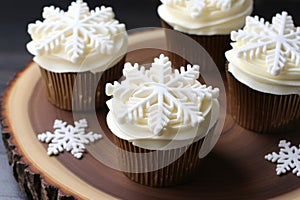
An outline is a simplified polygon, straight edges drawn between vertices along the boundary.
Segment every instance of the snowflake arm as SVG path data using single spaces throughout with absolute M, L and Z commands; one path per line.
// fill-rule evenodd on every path
M 277 14 L 275 15 L 277 16 L 273 17 L 272 22 L 275 31 L 280 35 L 284 35 L 288 33 L 292 30 L 294 29 L 294 23 L 291 16 L 289 16 L 287 12 L 282 12 L 282 14 Z
M 252 16 L 247 16 L 246 19 L 246 26 L 245 26 L 244 30 L 248 32 L 255 33 L 262 35 L 262 34 L 259 33 L 265 33 L 267 35 L 272 35 L 277 34 L 272 30 L 272 26 L 267 20 L 266 22 L 264 18 L 259 18 L 258 16 L 250 17 Z M 251 26 L 251 28 L 248 26 L 247 25 L 250 24 Z
M 128 102 L 127 103 L 127 110 L 126 108 L 123 112 L 122 110 L 121 113 L 118 117 L 119 121 L 127 117 L 128 121 L 131 122 L 135 122 L 139 119 L 143 118 L 144 114 L 144 110 L 143 108 L 145 105 L 146 109 L 149 109 L 150 108 L 150 104 L 155 100 L 158 94 L 157 91 L 151 91 L 151 93 L 146 96 L 146 99 L 143 94 L 145 92 L 143 91 L 137 91 L 139 92 L 135 93 L 133 97 L 129 98 Z
M 181 102 L 185 102 L 189 101 L 196 102 L 197 105 L 199 105 L 199 109 L 201 107 L 203 99 L 204 100 L 210 100 L 216 98 L 218 98 L 219 94 L 219 89 L 217 88 L 208 87 L 205 85 L 201 85 L 200 83 L 196 84 L 198 83 L 194 84 L 189 88 L 184 87 L 182 88 L 175 88 L 170 92 L 175 94 L 172 96 L 176 96 Z M 180 116 L 180 113 L 178 113 L 178 116 Z
M 281 44 L 278 42 L 276 45 L 276 49 L 271 51 L 270 50 L 270 55 L 267 55 L 266 62 L 267 67 L 270 74 L 275 76 L 279 75 L 281 71 L 283 71 L 287 62 L 286 55 L 283 51 L 279 50 L 281 49 Z
M 38 135 L 38 140 L 39 140 L 46 143 L 50 143 L 52 139 L 56 138 L 55 137 L 55 135 L 48 131 L 44 133 Z
M 213 8 L 214 9 L 220 10 L 222 11 L 230 9 L 232 5 L 232 0 L 161 0 L 162 3 L 168 5 L 166 6 L 175 7 L 179 7 L 184 8 L 188 11 L 189 11 L 191 17 L 195 19 L 201 16 L 205 12 L 203 11 L 209 10 Z
M 197 18 L 201 16 L 205 10 L 209 9 L 210 8 L 215 8 L 222 11 L 230 9 L 232 4 L 232 0 L 189 0 L 191 1 L 186 1 L 187 7 L 188 9 L 191 13 L 192 18 Z
M 202 114 L 199 110 L 199 105 L 201 104 L 196 104 L 193 102 L 183 101 L 175 97 L 169 93 L 165 93 L 165 98 L 169 101 L 174 103 L 174 105 L 177 109 L 178 110 L 176 114 L 177 118 L 177 120 L 179 120 L 183 122 L 183 124 L 186 124 L 191 123 L 191 126 L 194 127 L 198 124 L 204 121 L 203 112 Z
M 125 86 L 120 84 L 119 82 L 115 81 L 114 84 L 109 84 L 111 83 L 106 84 L 106 94 L 109 96 L 113 96 L 117 98 L 127 100 L 129 99 L 131 95 L 137 87 L 137 86 L 132 85 L 130 86 Z
M 274 152 L 269 154 L 265 156 L 265 159 L 272 162 L 277 162 L 276 172 L 278 176 L 279 175 L 284 174 L 292 169 L 292 173 L 296 174 L 299 178 L 300 176 L 300 144 L 298 148 L 294 146 L 291 147 L 291 142 L 288 142 L 284 140 L 281 140 L 279 144 L 280 150 L 279 154 L 278 154 Z
M 281 39 L 280 37 L 276 43 L 276 45 L 275 50 L 269 52 L 272 54 L 267 56 L 267 62 L 268 72 L 272 74 L 273 75 L 279 75 L 280 71 L 283 71 L 287 62 L 286 56 L 286 52 L 284 52 L 283 48 L 283 44 L 286 42 Z M 284 12 L 283 11 L 282 15 L 278 14 L 274 17 L 272 21 L 273 25 L 275 25 L 274 28 L 279 35 L 285 35 L 285 32 L 294 28 L 294 25 L 291 17 L 286 14 L 288 13 Z
M 62 27 L 66 26 L 64 25 L 66 24 L 54 24 L 56 23 L 50 24 L 52 23 L 45 24 L 37 20 L 36 24 L 30 24 L 29 27 L 29 32 L 33 37 L 34 38 L 36 37 L 35 34 L 42 34 L 45 36 L 40 40 L 35 41 L 35 48 L 38 56 L 40 56 L 46 53 L 50 53 L 53 52 L 59 48 L 60 41 L 64 40 L 65 39 L 65 35 L 69 33 L 71 29 L 72 28 L 66 28 L 62 30 Z M 47 36 L 49 32 L 52 32 L 51 36 Z
M 54 133 L 49 132 L 38 134 L 38 138 L 41 142 L 50 143 L 48 146 L 48 155 L 57 155 L 65 150 L 71 152 L 75 158 L 81 158 L 85 150 L 85 144 L 89 144 L 87 143 L 93 142 L 102 138 L 102 135 L 93 132 L 85 133 L 85 128 L 88 128 L 87 121 L 83 119 L 75 122 L 75 126 L 67 125 L 67 123 L 60 120 L 55 120 L 53 128 L 55 129 Z
M 230 9 L 232 4 L 232 0 L 211 0 L 209 4 L 211 6 L 215 6 L 215 7 L 220 9 L 221 10 L 226 10 Z
M 110 35 L 116 36 L 116 35 L 126 31 L 125 29 L 125 25 L 123 24 L 118 24 L 120 23 L 116 20 L 110 20 L 112 21 L 104 22 L 103 22 L 97 25 L 92 25 L 88 24 L 83 26 L 87 29 L 92 29 L 91 34 L 96 30 L 105 35 L 112 34 Z
M 218 98 L 219 96 L 219 91 L 221 91 L 217 88 L 213 88 L 212 86 L 208 86 L 204 85 L 197 83 L 199 84 L 195 84 L 192 86 L 192 90 L 197 94 L 200 99 L 201 100 L 205 98 L 210 99 Z
M 192 0 L 190 1 L 186 1 L 187 7 L 188 9 L 191 13 L 191 17 L 195 19 L 202 15 L 202 14 L 206 7 L 206 0 Z
M 186 71 L 184 67 L 182 67 L 181 66 L 180 71 L 176 69 L 175 71 L 174 69 L 175 77 L 176 78 L 174 78 L 168 82 L 167 83 L 168 86 L 170 87 L 174 87 L 174 84 L 190 84 L 194 83 L 195 80 L 199 78 L 199 74 L 200 67 L 199 65 L 195 65 L 191 66 L 192 65 L 188 64 L 187 67 Z
M 138 63 L 135 63 L 133 66 L 131 63 L 127 63 L 124 65 L 123 74 L 126 78 L 126 79 L 130 85 L 138 85 L 135 83 L 139 83 L 150 82 L 152 81 L 150 77 L 149 76 L 149 71 L 146 70 L 142 65 L 140 68 Z
M 90 23 L 93 22 L 97 24 L 98 23 L 108 22 L 114 19 L 115 16 L 114 15 L 111 7 L 107 7 L 101 6 L 101 8 L 97 7 L 92 11 L 91 12 L 90 16 L 83 20 L 83 23 L 90 22 Z
M 238 51 L 238 56 L 241 57 L 247 58 L 248 56 L 251 60 L 252 59 L 260 57 L 261 53 L 266 53 L 268 47 L 274 43 L 272 40 L 270 40 L 268 36 L 264 36 L 260 33 L 262 28 L 258 28 L 261 30 L 258 32 L 254 32 L 247 30 L 249 29 L 244 30 L 234 31 L 231 34 L 231 39 L 234 41 L 238 41 L 238 43 L 244 43 L 248 45 L 244 45 L 240 47 Z M 261 25 L 262 21 L 257 23 Z
M 83 34 L 85 38 L 89 38 L 90 40 L 89 44 L 86 45 L 89 47 L 91 47 L 96 49 L 97 51 L 102 53 L 103 54 L 109 54 L 107 55 L 114 53 L 114 45 L 113 41 L 112 41 L 110 36 L 108 36 L 101 34 L 91 34 L 91 32 L 89 32 L 85 31 Z
M 45 53 L 49 53 L 53 52 L 57 49 L 58 49 L 60 45 L 59 45 L 61 41 L 65 39 L 65 37 L 72 29 L 70 25 L 68 25 L 72 23 L 72 20 L 65 15 L 64 11 L 62 11 L 58 8 L 53 7 L 55 6 L 51 6 L 49 7 L 45 7 L 43 13 L 43 17 L 45 20 L 44 22 L 38 21 L 34 24 L 29 24 L 28 30 L 29 34 L 33 35 L 33 38 L 35 38 L 35 35 L 42 35 L 42 39 L 36 41 L 36 47 L 37 55 L 41 56 Z M 71 5 L 70 8 L 72 7 Z
M 160 57 L 159 58 L 155 58 L 151 68 L 149 71 L 151 79 L 155 82 L 162 84 L 164 84 L 168 82 L 168 81 L 172 79 L 171 75 L 172 71 L 171 63 L 169 60 L 169 58 L 164 56 L 165 55 L 160 55 Z
M 123 24 L 119 24 L 118 21 L 114 20 L 115 21 L 104 22 L 100 24 L 96 25 L 87 24 L 80 28 L 80 32 L 83 36 L 85 41 L 90 41 L 87 45 L 91 48 L 93 48 L 97 49 L 100 53 L 105 54 L 110 54 L 114 53 L 114 43 L 112 39 L 119 34 L 124 33 L 125 31 L 125 25 Z M 96 34 L 96 32 L 98 33 L 100 34 Z
M 267 50 L 267 48 L 268 46 L 273 44 L 272 40 L 271 42 L 252 43 L 249 44 L 249 45 L 241 47 L 238 52 L 238 57 L 242 57 L 247 58 L 249 57 L 251 59 L 259 58 L 261 55 L 261 53 L 265 53 Z
M 295 28 L 297 29 L 293 29 L 289 31 L 291 32 L 286 35 L 286 39 L 289 41 L 288 44 L 289 46 L 290 44 L 290 48 L 296 48 L 300 46 L 300 40 L 294 40 L 294 38 L 295 38 L 299 39 L 300 37 L 300 27 Z
M 79 32 L 76 30 L 74 30 L 73 35 L 67 38 L 66 39 L 66 44 L 65 48 L 68 56 L 71 58 L 72 62 L 76 63 L 80 57 L 80 55 L 84 54 L 85 50 L 84 52 L 85 44 L 85 40 L 79 37 L 78 38 Z
M 292 32 L 286 35 L 287 43 L 283 43 L 283 47 L 287 50 L 291 50 L 290 51 L 286 52 L 291 54 L 291 61 L 296 63 L 296 65 L 300 65 L 300 31 L 300 27 L 297 27 L 295 31 L 290 31 Z M 294 38 L 297 38 L 297 40 L 294 40 Z
M 148 110 L 150 114 L 149 113 L 148 122 L 149 126 L 153 133 L 158 136 L 162 135 L 165 128 L 169 123 L 170 121 L 169 117 L 171 114 L 172 113 L 166 105 L 165 106 L 164 99 L 164 91 L 159 91 L 157 95 L 158 95 L 158 100 L 157 104 L 152 105 Z
M 58 155 L 58 154 L 63 152 L 65 148 L 65 146 L 63 140 L 62 142 L 52 143 L 48 145 L 48 154 L 49 156 L 54 155 Z
M 70 22 L 72 21 L 68 21 L 70 20 L 64 16 L 64 11 L 60 10 L 60 8 L 57 8 L 53 6 L 49 6 L 51 7 L 46 7 L 43 9 L 43 13 L 42 14 L 43 18 L 47 20 L 48 21 L 58 20 L 63 19 L 67 21 L 65 22 Z

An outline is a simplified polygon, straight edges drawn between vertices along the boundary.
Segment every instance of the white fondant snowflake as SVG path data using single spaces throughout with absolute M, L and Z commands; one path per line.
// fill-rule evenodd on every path
M 103 6 L 90 12 L 86 2 L 85 4 L 82 0 L 78 0 L 72 3 L 67 12 L 62 11 L 58 8 L 54 8 L 53 6 L 44 8 L 43 14 L 44 22 L 38 21 L 34 24 L 29 24 L 28 31 L 32 36 L 36 51 L 38 56 L 43 54 L 57 51 L 62 47 L 63 49 L 74 63 L 81 59 L 85 52 L 97 51 L 103 54 L 112 54 L 114 47 L 113 36 L 125 31 L 125 26 L 114 19 L 114 14 L 111 7 L 107 8 Z
M 53 128 L 55 129 L 54 133 L 48 132 L 39 134 L 38 137 L 39 140 L 46 143 L 50 143 L 48 146 L 48 155 L 57 155 L 65 150 L 70 151 L 77 159 L 81 158 L 85 149 L 85 145 L 84 145 L 102 138 L 102 135 L 91 132 L 85 134 L 85 130 L 88 126 L 86 118 L 75 122 L 75 126 L 67 125 L 67 123 L 60 120 L 55 120 Z
M 282 12 L 282 14 L 277 14 L 272 20 L 272 24 L 271 24 L 263 19 L 259 19 L 259 17 L 247 17 L 246 21 L 246 25 L 244 29 L 237 32 L 232 32 L 231 36 L 234 41 L 240 42 L 244 43 L 242 47 L 238 50 L 238 56 L 252 59 L 266 56 L 266 65 L 268 68 L 268 72 L 274 75 L 279 75 L 285 68 L 287 62 L 290 62 L 296 65 L 300 65 L 300 27 L 295 28 L 292 18 L 287 12 Z
M 299 177 L 300 177 L 300 144 L 298 148 L 295 146 L 290 147 L 291 143 L 292 142 L 288 142 L 285 140 L 281 140 L 279 144 L 279 147 L 281 147 L 279 154 L 278 154 L 274 152 L 265 156 L 265 159 L 272 162 L 276 162 L 278 163 L 276 169 L 277 175 L 280 175 L 285 173 L 288 171 L 293 170 L 291 171 Z
M 117 118 L 122 124 L 127 120 L 132 123 L 145 120 L 152 132 L 156 135 L 161 135 L 168 124 L 176 124 L 181 123 L 185 125 L 190 125 L 195 126 L 203 121 L 204 119 L 203 113 L 200 111 L 205 100 L 210 101 L 214 98 L 217 98 L 219 94 L 219 90 L 203 85 L 196 80 L 199 76 L 199 65 L 187 65 L 187 69 L 181 66 L 180 70 L 173 70 L 168 57 L 166 57 L 162 54 L 159 58 L 155 58 L 150 69 L 146 70 L 144 66 L 139 67 L 137 63 L 132 66 L 130 63 L 126 63 L 124 67 L 123 73 L 126 78 L 122 83 L 107 84 L 106 89 L 107 96 L 108 95 L 121 100 L 124 104 L 122 109 L 118 110 Z
M 223 10 L 229 10 L 232 4 L 232 0 L 162 0 L 162 2 L 167 4 L 168 5 L 184 7 L 188 9 L 191 13 L 191 15 L 193 18 L 197 18 L 202 15 L 202 13 L 206 10 L 212 9 Z

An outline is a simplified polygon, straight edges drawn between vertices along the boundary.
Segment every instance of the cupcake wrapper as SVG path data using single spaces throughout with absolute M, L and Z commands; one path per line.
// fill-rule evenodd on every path
M 200 160 L 199 156 L 199 152 L 202 145 L 204 139 L 195 142 L 188 147 L 184 147 L 176 149 L 160 151 L 152 151 L 137 147 L 133 145 L 129 142 L 121 139 L 114 136 L 115 142 L 123 151 L 118 153 L 120 164 L 126 176 L 133 181 L 143 185 L 154 187 L 165 187 L 178 184 L 183 183 L 187 181 L 199 173 Z M 170 162 L 171 164 L 160 169 L 148 172 L 142 172 L 140 171 L 143 169 L 156 169 L 159 164 L 157 163 L 162 160 L 168 163 Z M 179 158 L 171 163 L 173 161 L 176 155 L 179 155 L 182 154 Z M 140 153 L 146 156 L 140 156 L 130 153 Z M 152 152 L 153 153 L 150 155 L 146 153 Z M 141 173 L 133 173 L 131 172 L 141 172 Z
M 225 56 L 225 52 L 230 49 L 230 36 L 228 35 L 214 35 L 210 36 L 192 35 L 181 32 L 181 33 L 186 35 L 190 37 L 199 43 L 210 55 L 217 66 L 220 72 L 225 72 L 225 67 L 224 67 L 226 60 Z M 169 32 L 166 32 L 166 34 L 167 44 L 170 49 L 180 49 L 181 44 L 180 43 L 176 37 L 176 35 L 174 38 L 174 34 L 169 34 Z M 205 69 L 206 66 L 207 68 L 211 67 L 211 62 L 205 62 L 205 57 L 204 59 L 203 57 L 204 61 L 201 66 L 203 68 L 206 70 L 210 70 L 209 69 Z M 166 21 L 161 20 L 162 27 L 164 28 L 173 30 L 173 28 L 165 22 Z M 190 50 L 184 53 L 187 55 L 193 55 L 196 57 L 200 55 L 196 53 L 198 52 L 193 52 L 194 49 L 190 49 Z
M 290 130 L 295 128 L 297 121 L 299 124 L 300 116 L 300 95 L 275 95 L 263 93 L 252 89 L 236 80 L 228 71 L 227 76 L 229 90 L 231 115 L 236 122 L 241 126 L 245 128 L 256 132 L 263 133 L 273 133 Z
M 125 59 L 125 56 L 114 66 L 103 72 L 95 73 L 88 72 L 72 73 L 57 73 L 46 70 L 40 67 L 40 69 L 48 99 L 52 104 L 61 109 L 71 111 L 87 111 L 104 107 L 109 97 L 106 96 L 105 91 L 105 86 L 107 82 L 112 82 L 119 79 L 122 75 L 122 71 Z

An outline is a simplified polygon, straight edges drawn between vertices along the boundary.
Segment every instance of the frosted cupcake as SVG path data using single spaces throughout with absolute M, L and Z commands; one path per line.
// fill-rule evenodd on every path
M 107 95 L 114 97 L 108 101 L 108 106 L 110 110 L 107 116 L 107 123 L 109 128 L 114 136 L 116 144 L 124 151 L 120 155 L 120 161 L 122 169 L 129 178 L 138 183 L 154 187 L 163 187 L 181 183 L 192 177 L 199 169 L 200 160 L 199 155 L 203 140 L 215 125 L 219 115 L 219 104 L 217 99 L 219 95 L 219 89 L 206 86 L 197 81 L 199 74 L 199 66 L 195 65 L 194 66 L 188 65 L 186 69 L 182 66 L 180 70 L 173 70 L 172 65 L 168 58 L 162 54 L 159 58 L 156 58 L 149 69 L 135 64 L 126 63 L 123 72 L 125 80 L 120 83 L 107 84 L 106 89 Z
M 88 110 L 102 107 L 105 103 L 107 99 L 105 92 L 105 83 L 119 78 L 122 74 L 122 69 L 124 62 L 124 58 L 127 48 L 127 35 L 124 24 L 120 24 L 114 17 L 112 8 L 103 6 L 94 10 L 90 11 L 88 5 L 81 0 L 78 0 L 70 5 L 67 12 L 62 11 L 58 8 L 52 6 L 44 8 L 43 15 L 44 21 L 39 21 L 28 25 L 28 31 L 32 38 L 31 42 L 27 44 L 28 51 L 34 55 L 34 61 L 39 65 L 49 101 L 59 108 L 67 110 Z
M 278 14 L 272 19 L 272 23 L 266 22 L 258 17 L 248 17 L 244 29 L 232 32 L 231 37 L 234 42 L 230 51 L 226 52 L 226 56 L 229 62 L 227 75 L 228 79 L 231 107 L 231 114 L 238 124 L 248 129 L 258 132 L 267 133 L 271 133 L 292 128 L 300 119 L 300 28 L 294 26 L 292 18 L 286 12 L 282 12 L 282 14 Z
M 161 0 L 162 4 L 158 8 L 158 13 L 161 19 L 162 27 L 176 30 L 189 36 L 195 40 L 206 49 L 206 51 L 210 54 L 220 71 L 225 71 L 224 69 L 225 59 L 224 54 L 226 50 L 230 49 L 230 32 L 243 27 L 245 22 L 245 17 L 251 14 L 253 7 L 253 0 L 175 0 Z M 167 42 L 171 49 L 180 49 L 181 45 L 178 38 L 173 34 L 167 32 Z M 197 53 L 191 50 L 185 54 Z

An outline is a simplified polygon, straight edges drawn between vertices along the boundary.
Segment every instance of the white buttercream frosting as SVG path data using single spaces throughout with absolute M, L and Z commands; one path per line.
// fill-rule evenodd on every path
M 109 112 L 107 118 L 107 123 L 112 132 L 119 138 L 132 142 L 132 144 L 146 149 L 153 150 L 172 149 L 186 146 L 206 136 L 208 132 L 215 124 L 219 115 L 219 104 L 217 99 L 219 95 L 219 89 L 205 86 L 196 80 L 199 76 L 199 66 L 195 65 L 194 66 L 188 65 L 186 69 L 182 67 L 178 70 L 173 70 L 172 65 L 168 58 L 161 54 L 160 57 L 156 58 L 149 69 L 135 64 L 126 63 L 123 72 L 125 79 L 121 83 L 117 82 L 113 84 L 108 83 L 106 86 L 106 94 L 114 97 L 108 101 Z
M 245 21 L 245 17 L 251 15 L 253 8 L 253 0 L 161 0 L 162 4 L 158 8 L 158 13 L 161 19 L 162 19 L 176 30 L 186 33 L 190 34 L 199 35 L 229 35 L 232 30 L 236 30 L 244 26 Z
M 120 23 L 116 20 L 112 8 L 103 6 L 94 10 L 90 11 L 88 5 L 81 0 L 78 0 L 70 5 L 67 12 L 61 10 L 52 6 L 44 8 L 43 14 L 44 22 L 39 21 L 28 25 L 28 31 L 33 40 L 27 44 L 28 51 L 34 55 L 34 61 L 47 70 L 60 73 L 65 72 L 81 72 L 86 71 L 99 72 L 103 71 L 117 63 L 123 57 L 127 50 L 127 33 L 125 29 L 125 25 Z
M 289 16 L 287 12 L 282 12 L 282 14 L 278 14 L 272 19 L 272 23 L 266 22 L 258 17 L 248 17 L 246 21 L 246 26 L 241 30 L 232 32 L 231 35 L 232 39 L 236 43 L 232 43 L 233 49 L 225 53 L 229 63 L 228 69 L 237 80 L 253 89 L 261 92 L 279 95 L 300 94 L 300 27 L 295 27 L 291 16 Z

